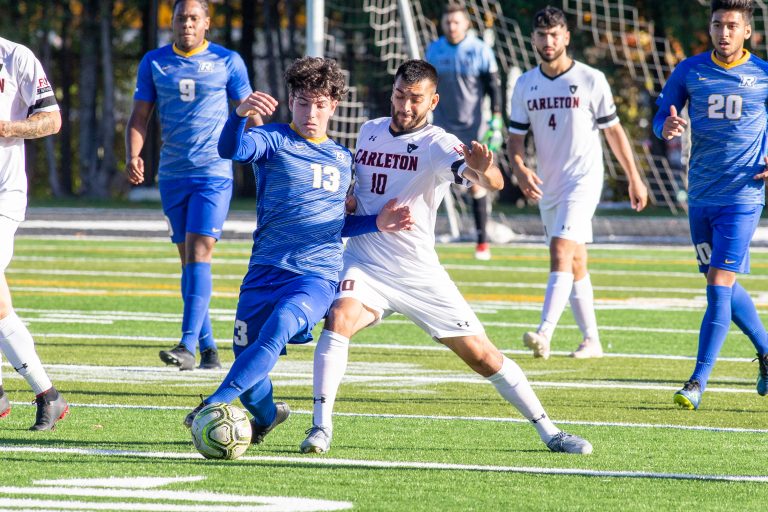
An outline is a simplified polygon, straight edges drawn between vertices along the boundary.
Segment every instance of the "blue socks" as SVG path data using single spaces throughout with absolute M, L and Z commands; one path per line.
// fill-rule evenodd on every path
M 732 297 L 731 301 L 732 317 L 733 321 L 752 342 L 758 354 L 763 354 L 768 353 L 768 335 L 751 298 L 746 290 L 736 281 L 732 289 Z
M 307 325 L 307 321 L 301 309 L 289 303 L 278 305 L 261 328 L 257 339 L 241 352 L 236 354 L 235 360 L 226 377 L 215 393 L 205 399 L 206 403 L 222 402 L 230 403 L 240 396 L 242 403 L 253 414 L 256 424 L 269 425 L 274 421 L 276 410 L 272 400 L 272 387 L 268 374 L 274 367 L 283 349 L 291 338 Z
M 696 366 L 691 380 L 698 380 L 703 392 L 718 355 L 724 343 L 728 333 L 732 316 L 731 302 L 732 298 L 732 288 L 727 286 L 720 286 L 708 285 L 706 289 L 708 305 L 701 325 Z
M 212 288 L 211 263 L 187 263 L 182 272 L 182 294 L 184 301 L 184 308 L 182 324 L 182 337 L 180 343 L 194 355 L 199 337 L 201 351 L 207 348 L 215 348 L 208 311 Z

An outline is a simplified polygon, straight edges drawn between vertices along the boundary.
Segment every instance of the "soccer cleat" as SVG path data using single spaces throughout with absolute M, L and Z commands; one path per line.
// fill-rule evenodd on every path
M 768 395 L 768 353 L 764 354 L 757 354 L 757 359 L 759 363 L 759 369 L 757 382 L 756 386 L 757 392 L 760 396 L 764 396 Z M 0 412 L 0 416 L 2 415 Z
M 29 430 L 36 431 L 53 430 L 57 421 L 62 419 L 69 413 L 69 408 L 65 399 L 53 387 L 51 389 L 35 397 L 35 402 L 37 407 L 35 424 L 31 426 Z M 56 395 L 55 399 L 51 400 L 51 395 Z
M 275 419 L 270 425 L 266 426 L 255 424 L 253 420 L 251 420 L 252 434 L 251 444 L 259 444 L 263 441 L 267 434 L 271 432 L 274 428 L 285 421 L 290 414 L 290 409 L 287 403 L 281 402 L 276 402 L 275 405 L 277 410 Z
M 306 439 L 301 443 L 300 448 L 301 453 L 325 453 L 329 451 L 332 437 L 330 430 L 319 426 L 314 426 L 305 432 L 307 435 Z
M 221 369 L 222 367 L 218 356 L 218 352 L 215 348 L 212 348 L 201 351 L 200 356 L 200 363 L 198 367 L 200 369 Z
M 698 380 L 689 380 L 684 384 L 683 388 L 675 393 L 674 398 L 674 402 L 682 408 L 690 410 L 697 410 L 701 400 L 701 388 Z
M 175 365 L 181 370 L 192 370 L 195 365 L 195 357 L 193 353 L 186 349 L 183 345 L 179 344 L 179 345 L 170 350 L 162 350 L 158 353 L 161 360 L 168 365 Z
M 604 357 L 602 347 L 599 341 L 594 341 L 589 338 L 585 338 L 575 351 L 570 354 L 570 356 L 577 359 L 598 358 Z
M 478 243 L 476 247 L 475 254 L 475 259 L 483 261 L 487 261 L 491 259 L 491 255 L 490 246 L 488 243 Z
M 550 340 L 543 335 L 537 332 L 526 332 L 523 336 L 524 345 L 533 350 L 533 356 L 536 358 L 542 358 L 546 360 L 550 357 Z
M 187 414 L 183 422 L 184 426 L 191 429 L 195 416 L 196 417 L 200 410 L 207 405 L 204 401 L 202 395 L 200 395 L 201 400 L 200 404 Z
M 6 393 L 3 393 L 0 397 L 0 418 L 3 418 L 9 415 L 11 411 L 11 405 Z
M 591 454 L 593 450 L 591 443 L 581 437 L 561 431 L 550 439 L 546 446 L 553 452 L 575 454 Z

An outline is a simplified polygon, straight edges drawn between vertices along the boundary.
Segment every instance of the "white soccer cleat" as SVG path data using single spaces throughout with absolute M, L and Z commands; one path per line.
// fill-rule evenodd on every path
M 325 453 L 329 451 L 332 437 L 331 431 L 323 427 L 318 426 L 314 426 L 306 431 L 307 436 L 305 440 L 301 443 L 300 448 L 301 453 Z
M 525 346 L 533 350 L 533 356 L 536 358 L 542 358 L 546 360 L 550 357 L 550 340 L 545 336 L 537 332 L 526 332 L 523 336 L 523 341 Z
M 580 437 L 562 431 L 557 434 L 547 443 L 547 447 L 553 452 L 575 454 L 582 454 L 586 455 L 592 453 L 593 449 L 592 445 L 586 440 Z
M 570 354 L 570 356 L 577 359 L 598 358 L 603 357 L 603 350 L 600 342 L 592 340 L 589 338 L 585 338 L 575 351 Z
M 475 259 L 482 261 L 487 261 L 491 260 L 491 256 L 490 245 L 487 243 L 480 243 L 476 245 L 475 255 Z

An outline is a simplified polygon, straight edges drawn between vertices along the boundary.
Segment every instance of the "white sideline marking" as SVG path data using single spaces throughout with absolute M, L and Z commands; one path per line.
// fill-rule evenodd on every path
M 303 466 L 310 465 L 332 467 L 351 467 L 398 469 L 418 469 L 452 471 L 471 471 L 578 476 L 628 478 L 745 482 L 768 483 L 768 476 L 752 475 L 728 475 L 654 472 L 636 471 L 610 471 L 569 468 L 553 468 L 467 464 L 348 459 L 308 457 L 255 456 L 243 456 L 232 463 L 249 462 L 261 462 L 292 463 Z M 0 452 L 13 453 L 49 453 L 94 456 L 113 457 L 129 457 L 190 460 L 203 460 L 202 455 L 195 453 L 147 452 L 124 450 L 89 449 L 81 448 L 45 448 L 33 446 L 0 446 Z M 157 493 L 173 491 L 154 491 Z M 5 492 L 2 486 L 0 492 Z

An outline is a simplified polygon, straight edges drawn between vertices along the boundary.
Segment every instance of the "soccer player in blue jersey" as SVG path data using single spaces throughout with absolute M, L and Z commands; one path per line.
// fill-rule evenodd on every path
M 433 115 L 433 124 L 455 135 L 466 145 L 471 145 L 473 140 L 479 140 L 483 101 L 486 95 L 490 96 L 492 117 L 489 123 L 489 129 L 482 138 L 492 151 L 498 151 L 503 140 L 502 101 L 502 89 L 496 61 L 491 48 L 485 42 L 469 32 L 470 26 L 469 14 L 464 6 L 450 2 L 445 8 L 441 21 L 443 36 L 429 45 L 424 58 L 437 69 L 440 78 L 437 90 L 442 100 L 435 109 Z M 490 260 L 491 254 L 487 231 L 488 212 L 489 208 L 487 190 L 474 184 L 469 191 L 472 198 L 472 207 L 477 235 L 475 257 L 480 260 Z
M 173 44 L 148 52 L 140 62 L 133 108 L 126 132 L 126 172 L 132 185 L 144 182 L 144 163 L 140 155 L 152 111 L 157 106 L 163 139 L 158 176 L 164 214 L 169 225 L 171 241 L 177 245 L 182 265 L 181 290 L 184 303 L 181 340 L 174 349 L 160 351 L 160 360 L 184 370 L 193 370 L 197 344 L 200 350 L 200 369 L 221 368 L 208 313 L 212 287 L 211 264 L 214 245 L 219 238 L 227 215 L 233 187 L 232 164 L 218 155 L 217 141 L 229 109 L 228 100 L 241 103 L 251 92 L 244 62 L 238 54 L 206 40 L 205 33 L 210 23 L 207 0 L 176 0 L 173 9 Z
M 346 91 L 344 77 L 335 60 L 307 57 L 297 60 L 286 70 L 285 78 L 289 91 L 289 108 L 292 113 L 292 124 L 270 124 L 245 131 L 246 116 L 269 107 L 264 93 L 254 92 L 229 117 L 219 139 L 219 153 L 224 157 L 253 165 L 257 183 L 257 227 L 248 271 L 242 283 L 234 328 L 235 361 L 220 387 L 185 418 L 184 424 L 190 427 L 197 412 L 207 403 L 230 403 L 238 397 L 253 417 L 253 443 L 260 443 L 266 434 L 288 417 L 290 410 L 284 402 L 274 403 L 269 373 L 288 343 L 302 343 L 312 340 L 311 330 L 326 314 L 336 294 L 342 261 L 342 237 L 378 231 L 392 231 L 410 228 L 411 221 L 409 207 L 396 207 L 393 199 L 377 215 L 345 217 L 345 199 L 352 180 L 352 156 L 347 149 L 326 136 L 329 119 Z
M 751 0 L 712 0 L 711 5 L 710 35 L 715 50 L 686 59 L 675 68 L 657 101 L 659 109 L 652 125 L 658 138 L 668 140 L 681 135 L 689 123 L 678 114 L 687 102 L 692 136 L 692 146 L 689 167 L 689 219 L 692 240 L 701 272 L 707 275 L 707 307 L 700 330 L 697 360 L 692 376 L 674 396 L 674 402 L 686 409 L 698 409 L 712 369 L 728 333 L 731 320 L 750 338 L 756 350 L 759 363 L 757 393 L 762 396 L 768 395 L 768 337 L 749 293 L 736 281 L 737 273 L 749 273 L 749 246 L 764 204 L 764 181 L 768 176 L 765 166 L 768 87 L 768 64 L 744 49 L 744 42 L 751 36 L 754 5 Z

